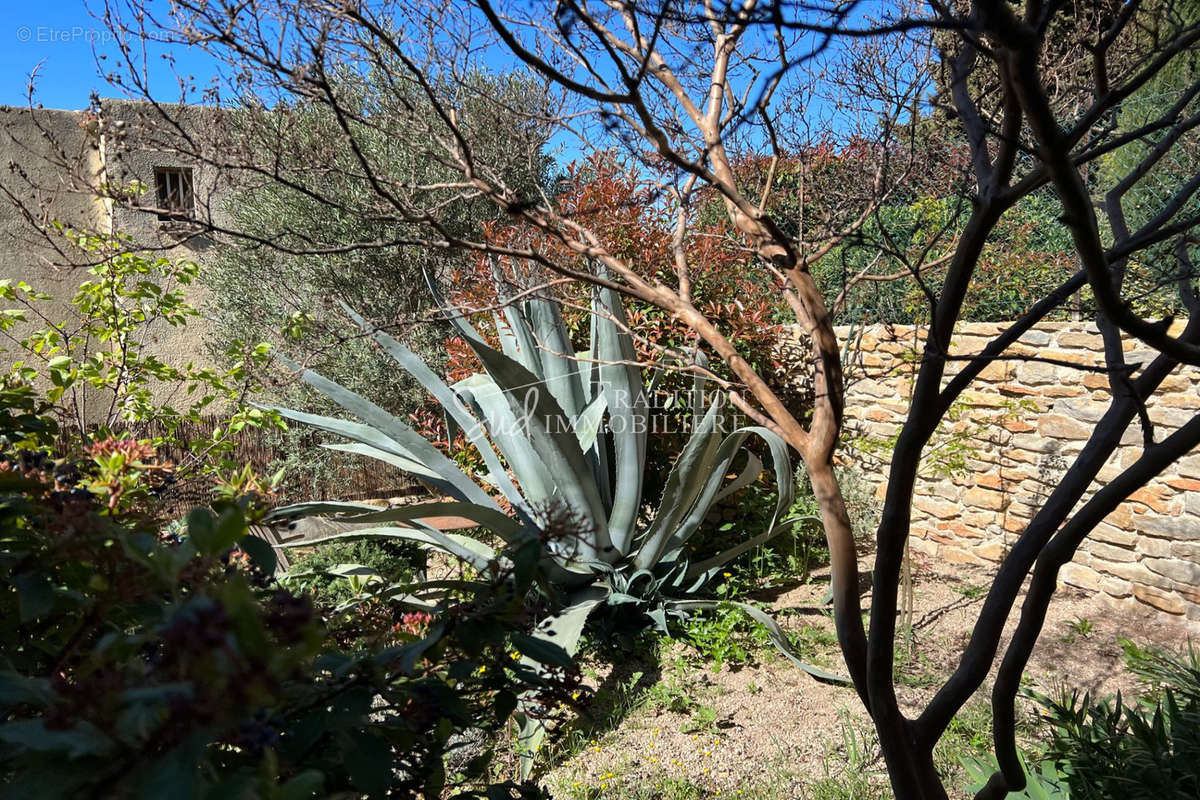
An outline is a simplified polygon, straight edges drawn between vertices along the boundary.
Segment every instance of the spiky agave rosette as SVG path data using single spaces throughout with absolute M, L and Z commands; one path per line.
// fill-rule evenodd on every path
M 481 572 L 496 566 L 499 556 L 491 547 L 471 536 L 438 530 L 422 520 L 453 515 L 473 521 L 513 547 L 537 541 L 543 593 L 554 610 L 536 626 L 525 656 L 544 663 L 573 657 L 588 617 L 601 609 L 622 606 L 638 608 L 658 630 L 667 631 L 667 618 L 716 607 L 717 601 L 695 597 L 729 560 L 771 539 L 797 520 L 782 518 L 794 499 L 791 464 L 785 441 L 767 428 L 747 425 L 725 433 L 721 402 L 705 403 L 702 380 L 693 393 L 693 431 L 670 471 L 659 506 L 647 524 L 641 512 L 650 409 L 633 342 L 616 292 L 598 288 L 593 299 L 589 351 L 574 353 L 558 303 L 533 296 L 508 304 L 495 316 L 501 349 L 493 349 L 468 322 L 438 299 L 443 311 L 480 360 L 483 371 L 449 386 L 409 349 L 347 308 L 347 313 L 442 405 L 448 421 L 461 429 L 489 471 L 479 483 L 403 421 L 373 403 L 308 369 L 300 377 L 359 420 L 352 421 L 277 408 L 282 416 L 349 440 L 324 446 L 375 458 L 414 475 L 453 500 L 385 509 L 353 503 L 309 502 L 280 508 L 271 516 L 277 521 L 317 514 L 371 527 L 303 544 L 347 538 L 388 537 L 410 540 L 457 557 Z M 695 564 L 687 557 L 687 545 L 715 503 L 753 484 L 763 472 L 763 462 L 746 445 L 752 436 L 763 440 L 771 455 L 777 500 L 768 526 Z M 750 604 L 734 603 L 766 628 L 779 651 L 807 672 L 823 680 L 845 680 L 802 661 L 773 618 Z M 521 737 L 528 753 L 539 744 L 544 727 L 530 716 Z M 565 539 L 554 535 L 563 506 L 569 510 L 575 535 Z M 419 608 L 429 608 L 431 596 L 418 588 L 398 598 Z M 498 493 L 512 509 L 508 514 L 495 499 Z

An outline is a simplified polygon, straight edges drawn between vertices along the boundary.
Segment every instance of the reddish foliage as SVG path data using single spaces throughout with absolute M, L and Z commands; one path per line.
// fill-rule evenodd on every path
M 636 268 L 647 280 L 677 285 L 672 243 L 674 214 L 651 180 L 639 176 L 606 154 L 569 166 L 556 202 L 561 215 L 589 228 L 610 253 Z M 712 223 L 694 219 L 684 244 L 689 260 L 694 305 L 733 341 L 745 358 L 757 367 L 771 367 L 779 337 L 778 292 L 759 270 L 749 270 L 752 258 L 722 216 Z M 482 257 L 469 268 L 452 276 L 450 301 L 461 308 L 478 310 L 471 318 L 485 338 L 495 340 L 495 324 L 491 311 L 499 304 L 494 277 L 497 271 L 517 289 L 545 281 L 548 277 L 529 274 L 529 266 L 504 259 L 496 265 Z M 686 352 L 695 346 L 695 333 L 658 307 L 627 299 L 626 312 L 643 361 L 659 360 L 661 347 Z M 493 226 L 485 233 L 494 244 L 531 249 L 544 257 L 580 270 L 588 269 L 585 260 L 542 232 L 519 226 Z M 564 316 L 580 350 L 586 343 L 589 288 L 576 285 L 558 285 L 553 290 L 564 303 Z M 467 345 L 457 338 L 448 341 L 450 378 L 458 379 L 478 369 Z

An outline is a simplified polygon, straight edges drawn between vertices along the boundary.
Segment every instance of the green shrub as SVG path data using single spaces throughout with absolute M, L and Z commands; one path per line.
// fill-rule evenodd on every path
M 253 373 L 270 359 L 268 345 L 239 346 L 214 354 L 209 363 L 168 363 L 153 344 L 167 328 L 180 329 L 195 322 L 200 314 L 185 295 L 200 273 L 196 264 L 186 260 L 173 261 L 149 252 L 133 250 L 126 237 L 87 235 L 60 228 L 64 246 L 73 248 L 94 265 L 61 310 L 53 306 L 51 297 L 23 281 L 0 280 L 0 335 L 9 345 L 0 349 L 10 365 L 2 376 L 9 386 L 26 385 L 37 397 L 39 419 L 80 451 L 93 440 L 134 437 L 142 444 L 171 454 L 173 483 L 197 476 L 213 477 L 240 467 L 232 457 L 241 431 L 282 425 L 274 414 L 248 404 L 245 397 L 257 389 Z
M 424 552 L 411 543 L 385 540 L 351 540 L 319 545 L 293 562 L 289 570 L 289 586 L 295 591 L 309 593 L 320 608 L 333 608 L 355 596 L 355 592 L 349 580 L 328 571 L 341 565 L 356 565 L 370 569 L 382 580 L 392 583 L 412 582 L 422 576 L 424 569 Z
M 0 606 L 0 798 L 148 797 L 282 799 L 331 796 L 534 796 L 536 789 L 506 784 L 487 786 L 488 748 L 460 753 L 462 742 L 483 740 L 504 726 L 522 693 L 540 693 L 547 704 L 564 701 L 577 684 L 565 669 L 536 671 L 511 657 L 530 640 L 523 601 L 533 573 L 514 569 L 522 560 L 506 551 L 483 578 L 460 581 L 437 597 L 394 596 L 373 598 L 379 624 L 370 637 L 345 635 L 338 617 L 321 617 L 308 597 L 289 592 L 273 581 L 274 550 L 247 532 L 253 506 L 225 498 L 189 515 L 186 525 L 164 528 L 113 497 L 137 493 L 157 466 L 152 447 L 129 440 L 103 440 L 87 453 L 47 451 L 37 395 L 23 386 L 4 386 L 0 394 L 15 410 L 0 419 Z M 566 653 L 543 644 L 534 653 L 563 665 Z M 370 648 L 338 646 L 347 641 L 372 643 Z
M 1052 733 L 1047 755 L 1059 764 L 1067 779 L 1074 800 L 1098 800 L 1116 798 L 1167 800 L 1200 797 L 1200 654 L 1190 644 L 1186 653 L 1178 656 L 1155 648 L 1141 648 L 1126 639 L 1123 643 L 1127 668 L 1146 683 L 1151 694 L 1136 703 L 1127 703 L 1119 693 L 1114 697 L 1094 699 L 1088 694 L 1064 691 L 1057 699 L 1035 694 L 1044 709 Z

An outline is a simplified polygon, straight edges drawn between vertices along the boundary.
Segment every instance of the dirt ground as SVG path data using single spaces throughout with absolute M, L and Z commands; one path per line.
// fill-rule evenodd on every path
M 620 787 L 689 783 L 710 797 L 879 797 L 886 780 L 870 726 L 852 689 L 818 682 L 767 648 L 756 651 L 759 663 L 716 671 L 695 658 L 686 646 L 672 643 L 656 665 L 632 659 L 610 671 L 597 667 L 590 671 L 592 685 L 620 686 L 627 706 L 588 733 L 559 737 L 556 756 L 542 781 L 559 797 L 627 797 Z M 1065 685 L 1100 694 L 1137 689 L 1124 668 L 1119 638 L 1176 649 L 1187 640 L 1188 630 L 1160 614 L 1113 609 L 1097 599 L 1066 588 L 1057 594 L 1026 675 L 1030 687 L 1052 694 Z M 914 568 L 913 634 L 898 691 L 907 710 L 921 707 L 954 667 L 981 607 L 991 571 L 975 565 L 921 566 Z M 817 575 L 808 583 L 781 594 L 771 602 L 782 624 L 789 629 L 810 628 L 804 641 L 815 641 L 813 659 L 844 673 L 832 641 L 832 621 L 814 609 L 827 589 L 827 575 Z M 821 785 L 847 777 L 866 778 L 876 789 L 868 793 L 817 791 Z M 987 718 L 983 703 L 990 680 L 974 701 L 976 733 L 986 730 Z M 635 796 L 684 796 L 667 793 Z

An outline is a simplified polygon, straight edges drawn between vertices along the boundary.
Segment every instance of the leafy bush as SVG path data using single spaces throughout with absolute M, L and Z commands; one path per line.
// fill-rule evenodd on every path
M 1047 755 L 1061 766 L 1074 800 L 1099 800 L 1103 798 L 1194 798 L 1200 795 L 1200 653 L 1190 645 L 1185 655 L 1176 655 L 1154 648 L 1141 648 L 1126 639 L 1123 643 L 1127 668 L 1149 685 L 1151 695 L 1131 705 L 1120 697 L 1095 699 L 1074 691 L 1053 698 L 1035 695 L 1044 708 L 1052 736 Z
M 94 264 L 68 303 L 66 319 L 52 319 L 49 305 L 53 298 L 22 281 L 0 280 L 0 335 L 16 345 L 3 351 L 12 362 L 8 380 L 44 387 L 42 417 L 78 440 L 93 436 L 102 439 L 116 432 L 137 437 L 158 450 L 168 445 L 182 455 L 171 471 L 176 481 L 191 473 L 214 473 L 235 466 L 228 459 L 237 433 L 248 427 L 268 427 L 277 421 L 274 415 L 244 403 L 245 395 L 254 389 L 253 368 L 269 359 L 267 345 L 232 348 L 213 359 L 220 367 L 192 362 L 172 364 L 155 352 L 152 343 L 165 327 L 182 328 L 197 319 L 200 312 L 186 300 L 185 291 L 198 278 L 198 265 L 186 260 L 175 261 L 130 249 L 130 243 L 120 236 L 102 237 L 61 230 L 68 243 Z M 215 427 L 187 425 L 204 421 L 206 413 L 221 419 Z M 204 431 L 189 441 L 180 440 L 183 430 Z
M 295 595 L 273 582 L 274 551 L 247 531 L 256 514 L 248 501 L 221 500 L 167 530 L 113 498 L 145 480 L 154 451 L 131 440 L 107 440 L 98 452 L 53 457 L 43 446 L 46 424 L 38 415 L 38 397 L 24 386 L 7 387 L 0 398 L 17 410 L 0 418 L 0 669 L 0 798 L 44 797 L 308 798 L 335 794 L 443 797 L 456 786 L 460 797 L 486 792 L 487 748 L 456 759 L 453 775 L 445 766 L 471 729 L 485 736 L 504 725 L 522 693 L 541 691 L 550 703 L 574 690 L 574 677 L 514 662 L 512 655 L 529 637 L 523 600 L 533 576 L 505 566 L 519 562 L 509 553 L 480 579 L 459 582 L 436 601 L 394 597 L 371 649 L 338 647 L 345 638 L 333 618 L 322 619 L 308 598 Z M 533 788 L 504 784 L 491 787 L 488 797 L 532 796 Z M 565 655 L 543 644 L 538 651 L 563 664 Z
M 409 583 L 420 577 L 424 566 L 424 553 L 413 544 L 391 540 L 353 540 L 320 545 L 293 562 L 288 572 L 289 586 L 295 591 L 309 592 L 319 607 L 331 609 L 351 599 L 355 594 L 350 582 L 329 571 L 341 565 L 353 565 L 365 568 L 388 583 Z

